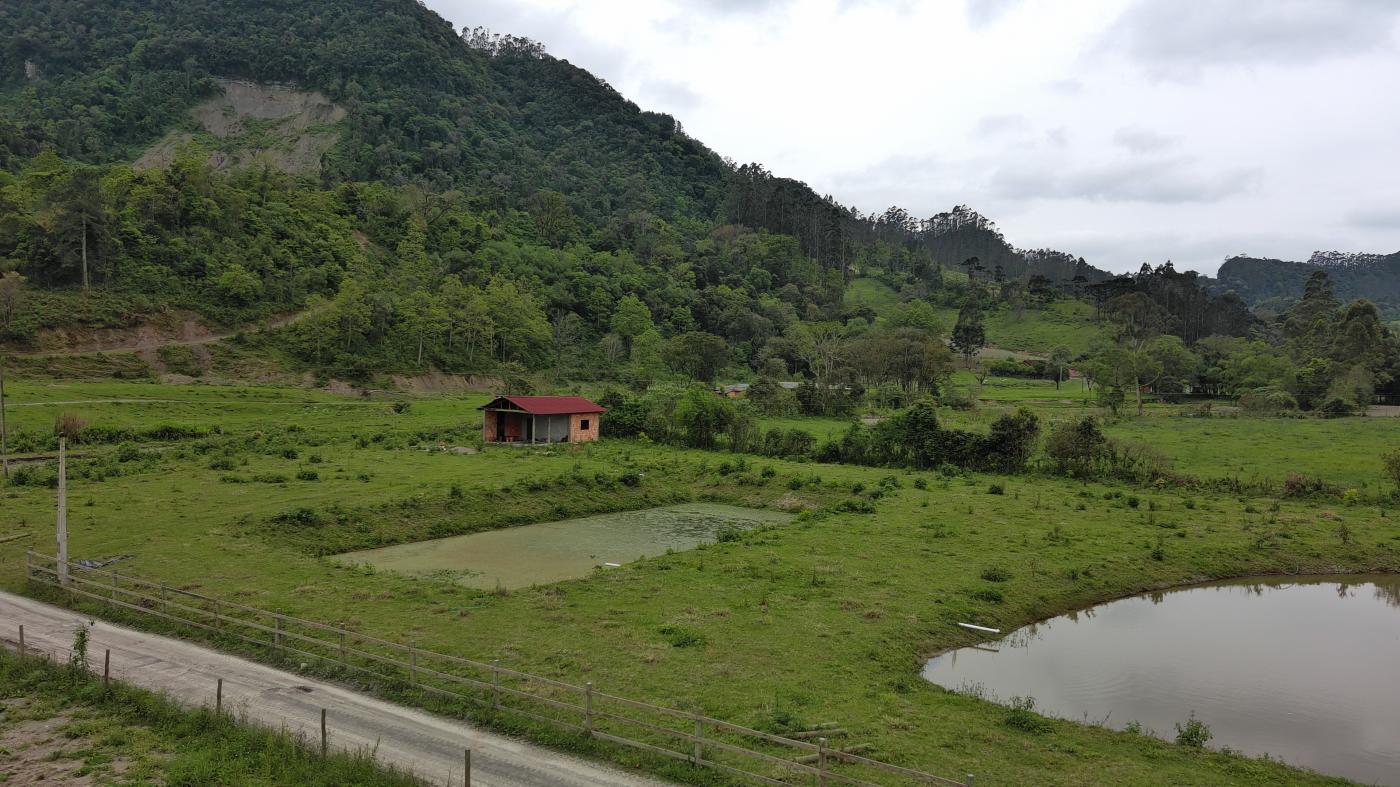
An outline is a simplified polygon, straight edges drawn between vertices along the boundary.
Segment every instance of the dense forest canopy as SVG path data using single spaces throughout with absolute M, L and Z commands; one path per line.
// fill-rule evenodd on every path
M 46 330 L 180 306 L 229 325 L 280 313 L 300 315 L 276 340 L 277 349 L 312 369 L 357 378 L 393 370 L 493 371 L 506 381 L 545 370 L 559 379 L 606 376 L 642 389 L 659 379 L 755 378 L 754 399 L 775 412 L 841 413 L 863 397 L 894 406 L 946 390 L 956 353 L 982 378 L 988 316 L 1024 314 L 1060 299 L 1087 299 L 1110 337 L 1083 355 L 1059 346 L 1032 371 L 1061 379 L 1071 364 L 1081 367 L 1109 403 L 1144 391 L 1212 390 L 1305 409 L 1354 407 L 1395 385 L 1395 339 L 1368 302 L 1323 305 L 1323 281 L 1273 312 L 1251 313 L 1245 299 L 1168 263 L 1117 278 L 1063 251 L 1012 247 L 991 220 L 965 205 L 922 219 L 897 206 L 869 215 L 756 164 L 736 166 L 687 135 L 674 118 L 638 108 L 599 78 L 549 54 L 542 43 L 476 28 L 460 31 L 412 0 L 315 0 L 293 4 L 229 0 L 55 0 L 0 8 L 0 341 L 28 344 Z M 319 91 L 345 113 L 313 176 L 288 174 L 262 163 L 222 172 L 210 162 L 210 139 L 191 134 L 155 167 L 130 164 L 174 131 L 194 129 L 191 108 L 220 96 L 229 78 Z M 1385 259 L 1316 262 L 1349 287 L 1387 291 L 1366 277 L 1390 264 Z M 888 289 L 896 303 L 881 309 L 845 297 L 855 277 Z M 1326 324 L 1343 325 L 1347 340 L 1324 341 L 1315 334 Z M 808 381 L 796 390 L 773 383 L 784 377 Z M 1265 347 L 1287 363 L 1265 363 Z

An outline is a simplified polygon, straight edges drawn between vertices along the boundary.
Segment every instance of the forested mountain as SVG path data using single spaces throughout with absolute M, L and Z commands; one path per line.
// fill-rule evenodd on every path
M 340 180 L 421 181 L 437 189 L 468 188 L 499 191 L 504 198 L 523 199 L 545 187 L 565 193 L 575 211 L 596 221 L 630 210 L 650 210 L 666 217 L 715 215 L 722 201 L 727 169 L 718 156 L 685 135 L 671 117 L 642 111 L 588 72 L 546 55 L 538 44 L 517 38 L 455 33 L 446 21 L 411 0 L 311 0 L 289 4 L 239 0 L 54 0 L 0 6 L 0 79 L 5 115 L 19 128 L 0 137 L 17 137 L 22 150 L 50 143 L 62 156 L 96 162 L 130 159 L 169 128 L 185 123 L 188 108 L 217 90 L 213 77 L 241 78 L 264 83 L 290 82 L 321 91 L 349 111 L 345 139 L 328 157 L 326 176 Z
M 1198 276 L 1163 266 L 1118 279 L 1067 253 L 1012 247 L 992 221 L 964 205 L 922 220 L 898 207 L 867 214 L 755 164 L 736 166 L 687 136 L 673 118 L 639 109 L 602 81 L 525 39 L 470 29 L 459 32 L 413 0 L 180 0 L 53 0 L 0 6 L 0 342 L 32 349 L 57 330 L 133 325 L 146 316 L 184 308 L 228 326 L 292 311 L 300 317 L 263 345 L 309 370 L 359 379 L 391 371 L 490 372 L 505 381 L 548 371 L 558 380 L 603 376 L 641 389 L 658 380 L 737 374 L 762 379 L 808 377 L 804 412 L 836 409 L 831 391 L 876 387 L 887 402 L 937 388 L 950 372 L 949 334 L 969 363 L 985 341 L 983 311 L 1021 317 L 1060 298 L 1093 298 L 1105 323 L 1117 324 L 1115 349 L 1094 352 L 1100 377 L 1120 391 L 1167 381 L 1143 370 L 1187 368 L 1188 348 L 1216 335 L 1245 336 L 1262 328 L 1236 296 L 1208 296 Z M 883 308 L 846 300 L 847 284 L 857 276 L 891 294 Z M 1385 385 L 1396 375 L 1374 364 L 1366 384 Z M 957 310 L 957 326 L 944 325 L 939 309 Z M 263 102 L 285 103 L 285 118 Z M 285 166 L 309 155 L 315 166 Z
M 1377 305 L 1383 315 L 1390 319 L 1400 318 L 1400 252 L 1389 254 L 1351 254 L 1336 252 L 1315 252 L 1307 262 L 1302 262 L 1240 256 L 1227 259 L 1220 268 L 1212 289 L 1219 292 L 1233 291 L 1252 306 L 1272 304 L 1284 308 L 1303 295 L 1306 283 L 1314 271 L 1323 270 L 1327 272 L 1339 297 L 1345 300 L 1367 298 Z

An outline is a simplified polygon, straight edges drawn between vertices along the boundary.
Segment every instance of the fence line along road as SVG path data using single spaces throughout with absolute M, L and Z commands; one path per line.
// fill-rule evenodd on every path
M 599 691 L 590 681 L 581 686 L 503 667 L 498 662 L 480 662 L 386 640 L 328 624 L 311 621 L 106 570 L 66 562 L 67 580 L 62 579 L 57 558 L 26 551 L 26 576 L 29 581 L 55 587 L 72 596 L 158 619 L 208 636 L 228 638 L 252 647 L 254 652 L 282 660 L 303 660 L 346 678 L 370 678 L 395 690 L 474 706 L 489 713 L 508 715 L 759 783 L 785 787 L 803 783 L 873 787 L 888 785 L 939 785 L 961 787 L 973 784 L 972 776 L 958 781 L 829 747 L 824 739 L 800 740 L 764 732 L 690 711 L 664 707 Z

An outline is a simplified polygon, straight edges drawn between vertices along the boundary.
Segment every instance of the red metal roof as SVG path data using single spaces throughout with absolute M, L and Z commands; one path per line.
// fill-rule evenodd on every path
M 605 413 L 606 409 L 584 397 L 578 396 L 501 396 L 478 409 L 516 409 L 535 415 L 555 415 Z

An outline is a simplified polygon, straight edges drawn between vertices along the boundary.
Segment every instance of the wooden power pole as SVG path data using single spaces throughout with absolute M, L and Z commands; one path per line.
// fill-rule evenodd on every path
M 60 585 L 66 587 L 68 583 L 68 540 L 66 510 L 66 437 L 60 436 L 59 443 L 58 495 L 56 527 L 57 555 L 57 572 Z

